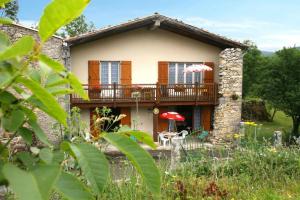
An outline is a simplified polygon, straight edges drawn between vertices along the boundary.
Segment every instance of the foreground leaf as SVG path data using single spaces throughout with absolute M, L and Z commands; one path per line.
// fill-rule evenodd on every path
M 62 172 L 56 184 L 55 185 L 56 190 L 63 195 L 64 198 L 71 200 L 89 200 L 94 199 L 90 192 L 88 190 L 76 177 L 71 174 L 63 172 Z
M 39 57 L 39 61 L 46 65 L 56 72 L 58 73 L 65 70 L 65 67 L 60 63 L 54 60 L 43 54 L 42 53 Z
M 3 127 L 8 131 L 13 132 L 17 131 L 22 124 L 24 123 L 25 117 L 24 113 L 20 110 L 13 110 L 8 117 L 3 117 L 2 122 Z
M 90 144 L 69 144 L 69 146 L 72 151 L 76 157 L 77 160 L 82 170 L 84 175 L 90 183 L 92 189 L 96 194 L 100 194 L 106 184 L 108 180 L 109 174 L 109 165 L 107 160 L 102 152 L 92 145 Z
M 57 166 L 53 166 L 41 167 L 33 173 L 31 172 L 26 172 L 11 164 L 6 164 L 3 168 L 3 173 L 5 177 L 8 181 L 10 186 L 14 192 L 20 200 L 40 200 L 49 199 L 49 195 L 52 187 L 60 173 L 59 174 L 60 168 Z
M 67 24 L 80 15 L 89 2 L 91 0 L 54 0 L 49 4 L 48 4 L 44 11 L 39 23 L 39 34 L 42 41 L 45 42 L 50 37 L 61 27 Z
M 84 100 L 88 100 L 89 98 L 87 94 L 84 90 L 81 83 L 79 81 L 72 73 L 69 73 L 68 76 L 68 78 L 70 82 L 71 87 L 73 88 L 75 92 L 79 94 Z
M 61 123 L 66 126 L 67 126 L 66 121 L 67 115 L 63 108 L 60 105 L 52 95 L 46 90 L 42 87 L 36 82 L 29 79 L 23 77 L 19 77 L 17 80 L 18 82 L 23 84 L 25 86 L 32 91 L 32 92 L 47 108 L 48 114 L 53 117 Z
M 35 134 L 40 141 L 49 146 L 51 146 L 51 144 L 50 144 L 46 135 L 42 129 L 40 127 L 36 121 L 30 120 L 28 122 L 32 129 Z
M 6 60 L 17 57 L 18 56 L 23 56 L 29 54 L 33 49 L 34 45 L 34 41 L 32 37 L 30 36 L 24 36 L 16 42 L 11 46 L 0 53 L 0 61 L 5 60 Z
M 155 149 L 157 147 L 152 138 L 148 133 L 136 130 L 133 130 L 128 127 L 129 126 L 125 126 L 127 125 L 123 126 L 119 129 L 118 133 L 121 134 L 128 136 L 128 137 L 133 136 L 140 142 L 141 142 L 148 145 L 149 146 L 153 149 Z
M 140 147 L 137 143 L 133 141 L 129 138 L 123 135 L 119 134 L 111 134 L 107 133 L 102 136 L 107 140 L 107 141 L 116 147 L 123 153 L 125 154 L 132 163 L 133 165 L 141 175 L 144 181 L 148 187 L 151 192 L 155 195 L 160 195 L 161 181 L 159 170 L 158 170 L 152 157 L 147 151 Z
M 28 145 L 31 145 L 32 143 L 32 133 L 33 135 L 32 131 L 25 127 L 20 127 L 22 128 L 19 128 L 17 133 L 21 136 Z

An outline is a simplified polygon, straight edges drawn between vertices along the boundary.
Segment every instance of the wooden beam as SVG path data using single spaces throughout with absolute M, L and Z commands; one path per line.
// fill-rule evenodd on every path
M 153 30 L 155 30 L 160 27 L 161 22 L 162 21 L 158 19 L 156 20 L 155 20 L 154 24 L 148 29 L 152 31 Z

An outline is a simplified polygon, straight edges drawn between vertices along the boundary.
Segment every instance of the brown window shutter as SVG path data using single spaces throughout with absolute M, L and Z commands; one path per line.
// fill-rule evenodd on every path
M 207 106 L 201 107 L 200 113 L 201 112 L 201 114 L 200 114 L 201 126 L 204 130 L 208 131 L 211 130 L 211 119 L 212 111 L 212 107 Z
M 121 124 L 124 125 L 128 125 L 130 128 L 131 124 L 131 111 L 130 107 L 123 107 L 120 109 L 120 113 L 123 114 L 127 115 L 126 116 L 126 117 L 121 119 Z
M 164 61 L 159 61 L 158 64 L 158 82 L 163 85 L 167 85 L 168 83 L 168 67 L 169 63 Z
M 132 72 L 131 61 L 121 61 L 121 79 L 120 81 L 122 85 L 126 85 L 126 89 L 122 90 L 124 91 L 124 96 L 126 97 L 130 97 L 131 95 L 130 86 L 131 88 L 132 78 Z
M 100 62 L 96 60 L 89 60 L 88 63 L 88 79 L 89 97 L 92 98 L 97 98 L 100 92 L 100 75 L 99 64 Z
M 212 62 L 205 62 L 204 64 L 212 68 L 213 70 L 211 71 L 205 71 L 204 74 L 204 83 L 212 83 L 214 82 L 214 63 Z

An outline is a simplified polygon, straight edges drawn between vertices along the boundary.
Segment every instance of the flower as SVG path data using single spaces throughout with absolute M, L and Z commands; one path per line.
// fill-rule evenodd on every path
M 242 136 L 240 134 L 236 133 L 235 133 L 233 137 L 236 139 L 240 138 Z

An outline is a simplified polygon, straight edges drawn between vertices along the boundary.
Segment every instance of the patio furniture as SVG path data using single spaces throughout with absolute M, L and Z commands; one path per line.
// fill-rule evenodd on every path
M 208 136 L 209 132 L 207 131 L 202 131 L 201 134 L 200 134 L 196 137 L 202 141 L 204 141 L 204 139 Z
M 188 135 L 188 131 L 186 130 L 182 130 L 182 131 L 177 134 L 179 135 L 177 135 L 173 138 L 171 139 L 176 139 L 174 138 L 178 139 L 182 139 L 184 144 L 185 142 L 186 144 L 186 136 Z
M 158 140 L 160 145 L 162 143 L 164 148 L 165 146 L 166 148 L 166 146 L 168 142 L 170 146 L 170 139 L 169 138 L 165 138 L 164 135 L 165 134 L 159 133 L 158 136 Z

